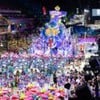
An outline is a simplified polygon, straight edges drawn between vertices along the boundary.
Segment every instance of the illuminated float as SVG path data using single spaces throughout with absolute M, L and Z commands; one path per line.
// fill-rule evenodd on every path
M 50 14 L 51 18 L 50 22 L 45 24 L 45 26 L 41 28 L 40 32 L 40 36 L 39 38 L 35 40 L 33 38 L 33 41 L 28 50 L 30 54 L 31 53 L 32 54 L 45 56 L 52 57 L 50 56 L 55 57 L 69 57 L 73 55 L 73 37 L 72 39 L 70 28 L 66 28 L 64 24 L 62 22 L 62 17 L 65 17 L 67 14 L 68 13 L 64 11 L 60 11 L 60 7 L 58 6 L 56 6 L 54 11 L 50 11 Z

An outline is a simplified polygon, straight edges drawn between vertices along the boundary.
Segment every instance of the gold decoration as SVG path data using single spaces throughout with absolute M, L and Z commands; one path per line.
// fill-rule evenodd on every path
M 26 40 L 27 39 L 21 38 L 23 39 L 15 40 L 15 39 L 8 41 L 8 49 L 11 50 L 19 50 L 20 48 L 27 49 L 28 48 L 28 44 Z
M 60 7 L 57 5 L 55 8 L 56 11 L 60 11 Z
M 59 32 L 59 30 L 55 28 L 50 28 L 46 29 L 46 35 L 51 36 L 56 36 Z

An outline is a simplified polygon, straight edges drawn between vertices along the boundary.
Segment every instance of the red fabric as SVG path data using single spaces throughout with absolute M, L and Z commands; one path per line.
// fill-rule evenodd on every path
M 53 39 L 49 39 L 49 43 L 48 44 L 50 48 L 53 46 Z
M 46 15 L 46 7 L 44 6 L 43 5 L 42 10 L 44 15 Z

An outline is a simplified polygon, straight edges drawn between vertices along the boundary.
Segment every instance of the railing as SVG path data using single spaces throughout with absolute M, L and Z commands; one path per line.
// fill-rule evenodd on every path
M 19 10 L 5 10 L 1 9 L 3 10 L 0 9 L 0 13 L 19 13 L 20 15 L 21 11 Z

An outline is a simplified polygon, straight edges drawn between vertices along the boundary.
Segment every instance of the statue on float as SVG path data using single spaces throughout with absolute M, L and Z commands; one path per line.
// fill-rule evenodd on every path
M 71 39 L 72 41 L 71 32 L 69 28 L 68 30 L 62 22 L 62 17 L 65 17 L 67 14 L 68 13 L 64 11 L 60 11 L 60 7 L 58 6 L 56 6 L 54 11 L 50 11 L 50 15 L 51 17 L 50 22 L 45 24 L 45 26 L 41 28 L 40 32 L 40 36 L 37 40 L 36 39 L 34 44 L 34 40 L 33 38 L 33 43 L 31 45 L 29 49 L 31 50 L 31 53 L 40 54 L 47 55 L 51 56 L 49 55 L 55 56 L 59 55 L 64 56 L 68 56 L 68 54 L 72 54 L 72 44 Z

